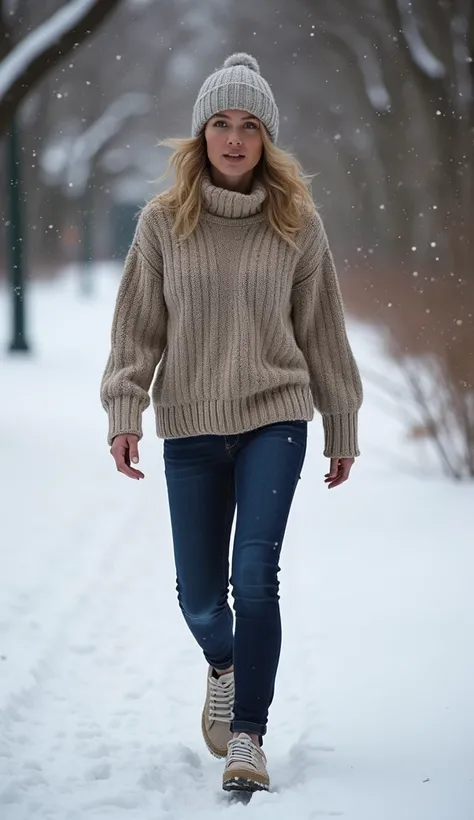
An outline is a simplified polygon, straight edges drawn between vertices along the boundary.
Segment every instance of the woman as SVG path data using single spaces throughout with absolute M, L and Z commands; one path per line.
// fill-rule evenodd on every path
M 269 779 L 262 745 L 273 695 L 281 642 L 278 586 L 279 556 L 292 500 L 305 457 L 307 425 L 316 407 L 324 417 L 325 455 L 331 459 L 326 481 L 331 489 L 345 481 L 357 454 L 357 415 L 362 399 L 360 377 L 346 335 L 340 291 L 325 231 L 295 159 L 276 147 L 279 117 L 273 94 L 254 57 L 236 53 L 203 83 L 193 110 L 192 138 L 173 142 L 174 185 L 143 208 L 126 262 L 113 318 L 111 351 L 102 381 L 101 400 L 109 415 L 109 443 L 118 470 L 136 480 L 145 476 L 131 464 L 137 464 L 142 412 L 149 404 L 149 390 L 157 367 L 152 393 L 158 436 L 164 439 L 164 459 L 176 564 L 178 598 L 182 613 L 207 662 L 207 692 L 202 718 L 202 735 L 211 754 L 226 758 L 223 789 L 269 789 Z M 229 542 L 236 507 L 237 511 L 231 578 L 236 624 L 228 604 Z

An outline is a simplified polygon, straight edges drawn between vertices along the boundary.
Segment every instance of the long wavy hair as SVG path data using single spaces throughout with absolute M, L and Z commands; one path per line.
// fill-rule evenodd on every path
M 295 238 L 303 226 L 306 214 L 315 208 L 310 189 L 311 176 L 304 174 L 300 164 L 296 158 L 288 152 L 279 148 L 273 144 L 263 124 L 261 128 L 263 147 L 262 156 L 254 171 L 255 177 L 260 180 L 266 189 L 267 195 L 264 205 L 264 211 L 271 226 L 282 239 L 296 248 Z M 204 175 L 209 173 L 210 164 L 208 158 L 205 137 L 203 133 L 195 138 L 175 138 L 162 141 L 160 145 L 174 149 L 161 180 L 173 174 L 174 178 L 173 185 L 166 191 L 157 195 L 158 200 L 174 214 L 174 234 L 183 240 L 191 235 L 195 229 L 201 213 L 201 184 Z

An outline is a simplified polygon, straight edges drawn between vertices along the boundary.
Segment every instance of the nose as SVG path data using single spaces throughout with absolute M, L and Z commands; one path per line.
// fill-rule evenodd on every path
M 237 133 L 233 134 L 233 133 L 229 131 L 227 141 L 229 145 L 241 145 L 241 140 Z

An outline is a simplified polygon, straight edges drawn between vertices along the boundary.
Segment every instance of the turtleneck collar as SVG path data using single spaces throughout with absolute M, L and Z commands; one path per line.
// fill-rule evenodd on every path
M 202 180 L 202 200 L 205 211 L 214 216 L 230 219 L 239 219 L 254 216 L 261 213 L 266 195 L 266 191 L 261 181 L 254 181 L 251 193 L 245 194 L 214 186 L 209 175 L 207 173 Z

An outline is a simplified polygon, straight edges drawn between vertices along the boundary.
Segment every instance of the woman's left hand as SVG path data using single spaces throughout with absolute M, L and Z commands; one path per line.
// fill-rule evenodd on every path
M 330 472 L 325 475 L 325 482 L 328 486 L 329 489 L 338 486 L 343 483 L 349 478 L 350 472 L 355 460 L 354 458 L 332 458 L 330 461 Z

